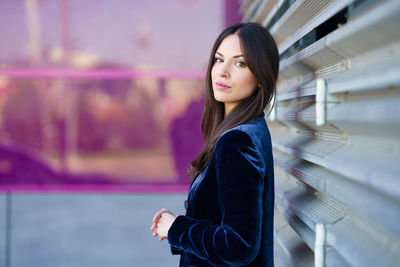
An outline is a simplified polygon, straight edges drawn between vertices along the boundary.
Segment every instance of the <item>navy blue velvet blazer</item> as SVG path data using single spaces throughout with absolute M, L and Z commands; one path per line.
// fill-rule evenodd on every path
M 218 139 L 209 162 L 205 170 L 197 175 L 191 186 L 188 194 L 186 215 L 177 217 L 168 232 L 168 240 L 173 254 L 181 254 L 180 266 L 273 266 L 273 231 L 274 187 L 273 159 L 270 134 L 263 114 L 244 124 L 235 127 L 223 133 Z

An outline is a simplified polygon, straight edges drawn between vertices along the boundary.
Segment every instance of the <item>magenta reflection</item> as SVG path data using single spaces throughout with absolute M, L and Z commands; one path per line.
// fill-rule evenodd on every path
M 94 0 L 44 1 L 25 1 L 3 0 L 0 9 L 0 31 L 2 35 L 0 54 L 0 191 L 39 187 L 43 190 L 51 185 L 66 190 L 82 186 L 86 188 L 97 186 L 110 190 L 115 187 L 122 191 L 133 186 L 182 186 L 186 188 L 191 181 L 185 173 L 190 161 L 195 157 L 202 147 L 200 124 L 203 105 L 204 74 L 213 40 L 224 26 L 241 20 L 238 14 L 239 2 L 227 0 L 181 1 L 101 1 Z
M 117 185 L 149 184 L 189 184 L 190 180 L 185 173 L 189 163 L 202 148 L 200 122 L 203 104 L 203 83 L 201 79 L 171 78 L 156 78 L 76 80 L 21 80 L 9 79 L 2 85 L 0 111 L 1 117 L 0 138 L 0 184 L 4 186 L 17 185 Z

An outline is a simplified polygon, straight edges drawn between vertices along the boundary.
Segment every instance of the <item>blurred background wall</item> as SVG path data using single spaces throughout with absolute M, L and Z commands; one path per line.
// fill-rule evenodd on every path
M 0 8 L 0 121 L 0 187 L 14 189 L 46 189 L 58 187 L 79 188 L 90 186 L 99 188 L 122 187 L 137 185 L 188 185 L 190 181 L 185 173 L 190 161 L 198 154 L 202 145 L 200 123 L 203 101 L 203 78 L 213 41 L 225 25 L 240 21 L 237 1 L 206 1 L 184 0 L 158 1 L 121 1 L 28 0 L 24 1 L 1 1 Z
M 214 0 L 153 0 L 149 1 L 109 0 L 0 0 L 0 266 L 177 266 L 179 258 L 171 256 L 168 244 L 153 238 L 149 229 L 154 212 L 165 206 L 178 213 L 184 213 L 183 203 L 190 181 L 186 173 L 189 163 L 200 151 L 202 144 L 200 121 L 203 106 L 204 76 L 213 42 L 224 27 L 241 20 L 238 1 Z

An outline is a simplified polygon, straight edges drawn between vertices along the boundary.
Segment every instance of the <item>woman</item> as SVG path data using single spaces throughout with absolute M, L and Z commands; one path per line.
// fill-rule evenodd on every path
M 274 185 L 273 160 L 270 134 L 264 118 L 264 110 L 273 98 L 279 67 L 279 55 L 275 42 L 266 29 L 255 23 L 238 23 L 224 30 L 217 39 L 214 45 L 208 67 L 206 79 L 205 105 L 202 120 L 202 128 L 205 144 L 198 157 L 192 161 L 192 168 L 189 173 L 195 178 L 189 191 L 185 216 L 176 216 L 165 208 L 155 214 L 151 228 L 154 237 L 158 235 L 160 240 L 168 239 L 173 254 L 181 254 L 180 266 L 273 266 L 273 231 Z

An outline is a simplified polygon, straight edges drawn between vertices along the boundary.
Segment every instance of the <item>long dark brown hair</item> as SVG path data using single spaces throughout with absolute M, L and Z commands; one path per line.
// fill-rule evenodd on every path
M 205 104 L 201 122 L 201 127 L 204 138 L 204 145 L 199 155 L 191 163 L 191 168 L 187 173 L 193 178 L 205 169 L 209 161 L 216 142 L 223 132 L 236 126 L 244 123 L 260 115 L 271 101 L 275 92 L 276 84 L 279 68 L 279 53 L 275 41 L 268 31 L 259 24 L 255 23 L 237 23 L 225 29 L 218 37 L 215 42 L 210 57 L 206 77 L 205 100 Z M 243 54 L 248 67 L 255 77 L 258 83 L 257 87 L 252 95 L 240 103 L 224 118 L 225 110 L 223 102 L 218 102 L 214 97 L 211 72 L 215 62 L 215 54 L 224 38 L 232 34 L 237 34 L 240 40 Z

